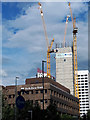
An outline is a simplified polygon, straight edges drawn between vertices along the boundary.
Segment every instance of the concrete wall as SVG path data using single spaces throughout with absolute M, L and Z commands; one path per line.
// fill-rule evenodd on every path
M 56 54 L 56 81 L 68 88 L 70 89 L 72 95 L 73 94 L 74 95 L 73 80 L 73 62 L 72 57 L 73 59 L 72 55 L 73 57 L 72 52 L 72 48 L 70 47 L 67 47 L 63 48 L 58 48 L 57 47 L 58 51 Z

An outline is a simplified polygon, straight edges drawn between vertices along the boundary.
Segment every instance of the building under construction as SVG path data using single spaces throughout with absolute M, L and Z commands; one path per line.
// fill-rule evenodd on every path
M 72 47 L 60 47 L 62 48 L 57 48 L 58 53 L 57 51 L 56 56 L 56 81 L 68 88 L 69 88 L 72 95 L 74 95 L 74 88 L 73 84 L 74 86 L 73 76 L 74 78 L 73 73 L 73 56 Z

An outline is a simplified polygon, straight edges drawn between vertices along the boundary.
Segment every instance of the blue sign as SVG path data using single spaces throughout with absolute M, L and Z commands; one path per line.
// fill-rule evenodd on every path
M 19 109 L 23 109 L 25 105 L 25 100 L 23 96 L 18 96 L 16 99 L 16 105 Z

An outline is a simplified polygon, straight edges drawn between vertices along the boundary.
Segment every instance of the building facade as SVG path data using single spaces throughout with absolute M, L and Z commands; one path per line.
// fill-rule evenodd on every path
M 65 47 L 61 48 L 57 48 L 58 53 L 57 51 L 56 54 L 56 81 L 68 88 L 69 88 L 72 95 L 74 95 L 74 91 L 73 76 L 73 58 L 72 47 Z
M 0 86 L 0 120 L 2 119 L 2 86 Z
M 80 107 L 80 116 L 82 116 L 87 113 L 87 111 L 89 108 L 89 103 L 90 105 L 89 100 L 89 74 L 88 70 L 82 70 L 78 71 L 78 81 L 79 89 L 79 93 Z
M 79 114 L 79 102 L 78 98 L 77 98 L 70 94 L 70 90 L 67 88 L 56 82 L 49 78 L 44 78 L 44 109 L 48 108 L 47 107 L 51 102 L 57 105 L 57 108 L 60 113 L 68 114 L 70 115 L 77 116 L 78 118 Z M 24 98 L 26 102 L 28 100 L 33 104 L 38 103 L 41 107 L 42 110 L 43 106 L 43 89 L 42 78 L 32 78 L 30 79 L 26 79 L 26 81 L 25 85 L 18 85 L 17 88 L 17 95 L 21 90 L 21 94 Z M 5 95 L 7 103 L 8 104 L 12 107 L 15 105 L 15 86 L 6 86 L 5 89 L 7 91 L 3 91 L 5 92 Z

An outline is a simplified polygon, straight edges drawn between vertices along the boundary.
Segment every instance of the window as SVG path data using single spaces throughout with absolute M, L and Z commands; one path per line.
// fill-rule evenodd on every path
M 85 88 L 88 88 L 88 86 L 85 86 Z
M 11 107 L 11 104 L 8 105 Z
M 84 81 L 87 82 L 87 80 Z
M 84 75 L 87 76 L 87 74 Z
M 23 89 L 22 94 L 24 94 L 24 90 Z
M 13 99 L 15 96 L 16 95 L 13 95 Z
M 10 98 L 11 98 L 11 95 L 7 96 Z
M 45 103 L 47 103 L 47 100 L 45 100 Z
M 33 90 L 32 89 L 31 94 L 33 94 Z
M 47 89 L 45 89 L 45 93 L 47 93 Z
M 56 93 L 56 91 L 54 91 L 54 96 Z
M 41 103 L 43 103 L 43 100 L 40 100 Z
M 40 93 L 43 93 L 43 90 L 40 90 Z
M 88 85 L 88 83 L 85 83 L 85 85 Z
M 66 59 L 64 59 L 64 62 L 66 62 Z
M 26 94 L 29 94 L 29 91 L 26 91 Z
M 36 90 L 36 94 L 38 94 L 38 90 Z

